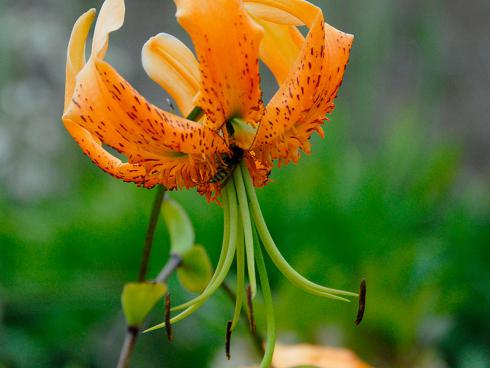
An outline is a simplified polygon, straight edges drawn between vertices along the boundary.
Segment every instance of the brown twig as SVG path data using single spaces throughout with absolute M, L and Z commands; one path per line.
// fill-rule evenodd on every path
M 145 239 L 142 259 L 140 265 L 138 280 L 140 282 L 145 282 L 150 257 L 153 245 L 153 241 L 163 201 L 165 196 L 166 190 L 165 186 L 159 186 L 154 200 Z M 125 336 L 125 339 L 121 350 L 117 368 L 127 368 L 139 334 L 139 327 L 132 326 L 128 326 Z M 172 273 L 177 269 L 181 262 L 181 260 L 177 261 L 176 257 L 172 256 L 162 270 L 157 278 L 156 282 L 165 282 Z
M 128 367 L 135 344 L 140 331 L 139 327 L 128 327 L 126 333 L 124 342 L 121 351 L 117 368 L 126 368 Z M 160 283 L 165 283 L 168 279 L 178 268 L 182 262 L 181 258 L 175 255 L 173 255 L 169 260 L 160 273 L 155 282 Z
M 148 268 L 148 265 L 153 245 L 153 241 L 157 223 L 159 217 L 162 204 L 165 196 L 166 190 L 165 186 L 159 186 L 154 200 L 151 214 L 150 219 L 147 230 L 145 240 L 142 259 L 140 265 L 138 280 L 140 283 L 145 281 Z

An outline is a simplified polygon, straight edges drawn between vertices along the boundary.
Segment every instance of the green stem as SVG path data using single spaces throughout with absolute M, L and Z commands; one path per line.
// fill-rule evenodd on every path
M 257 268 L 260 280 L 261 288 L 264 300 L 267 325 L 267 338 L 266 342 L 265 353 L 259 368 L 270 368 L 272 361 L 276 339 L 275 318 L 274 314 L 272 296 L 271 292 L 266 268 L 259 242 L 256 242 L 255 245 Z
M 252 215 L 260 237 L 267 252 L 276 266 L 290 282 L 306 291 L 319 296 L 350 302 L 348 299 L 337 296 L 338 295 L 357 297 L 358 295 L 355 293 L 328 288 L 314 283 L 304 277 L 291 267 L 279 251 L 270 234 L 262 214 L 252 182 L 247 168 L 242 161 L 241 169 L 248 197 L 250 202 Z
M 252 294 L 252 298 L 254 298 L 256 294 L 256 282 L 253 237 L 252 225 L 250 215 L 246 190 L 244 184 L 241 169 L 237 168 L 234 172 L 234 178 L 239 205 L 243 228 L 245 238 L 245 242 L 247 261 L 248 276 Z
M 200 119 L 204 112 L 201 107 L 196 106 L 189 114 L 187 117 L 188 120 L 196 121 Z

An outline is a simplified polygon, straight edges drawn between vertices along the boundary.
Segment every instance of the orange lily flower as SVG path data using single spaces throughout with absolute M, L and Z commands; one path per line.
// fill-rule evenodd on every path
M 109 41 L 109 34 L 122 26 L 124 18 L 124 0 L 109 0 L 104 3 L 98 19 L 89 60 L 85 62 L 84 53 L 87 34 L 95 16 L 95 9 L 85 13 L 75 24 L 68 50 L 67 78 L 63 121 L 67 129 L 94 163 L 113 176 L 149 188 L 161 183 L 169 189 L 198 187 L 199 192 L 208 195 L 221 189 L 218 172 L 231 165 L 228 158 L 234 155 L 243 156 L 256 186 L 266 185 L 274 160 L 280 163 L 297 162 L 301 151 L 310 152 L 309 138 L 315 131 L 323 136 L 322 126 L 326 113 L 333 111 L 333 101 L 342 80 L 353 38 L 324 23 L 320 9 L 304 1 L 282 0 L 238 1 L 224 0 L 206 1 L 176 0 L 178 20 L 192 38 L 200 62 L 182 42 L 167 34 L 160 34 L 149 40 L 143 49 L 143 65 L 149 76 L 169 92 L 184 116 L 188 116 L 197 105 L 204 113 L 198 122 L 176 116 L 149 103 L 138 93 L 104 59 Z M 260 57 L 269 67 L 279 82 L 279 88 L 265 109 L 261 96 L 258 61 Z M 104 146 L 110 147 L 128 158 L 125 164 L 110 153 Z M 306 24 L 311 30 L 305 40 L 295 26 Z
M 320 368 L 370 368 L 370 366 L 362 361 L 352 352 L 346 349 L 319 346 L 303 344 L 297 345 L 278 345 L 274 354 L 273 365 L 277 368 L 284 368 L 304 366 L 312 366 Z
M 225 217 L 222 251 L 212 279 L 200 296 L 172 309 L 184 311 L 171 319 L 172 324 L 195 312 L 218 288 L 226 277 L 236 254 L 237 264 L 237 300 L 229 332 L 236 326 L 243 304 L 246 265 L 250 287 L 248 295 L 250 305 L 256 293 L 255 265 L 258 271 L 268 321 L 268 339 L 262 367 L 270 367 L 275 339 L 272 299 L 260 245 L 253 239 L 254 226 L 265 249 L 276 266 L 294 284 L 315 295 L 347 301 L 343 296 L 359 296 L 354 293 L 328 288 L 309 281 L 295 271 L 282 256 L 268 230 L 255 194 L 255 188 L 266 185 L 275 161 L 280 165 L 299 161 L 300 151 L 311 152 L 310 137 L 315 132 L 323 136 L 322 125 L 333 108 L 348 60 L 353 37 L 326 24 L 321 9 L 303 0 L 175 0 L 178 21 L 191 37 L 197 56 L 173 36 L 162 33 L 150 39 L 143 47 L 142 57 L 144 69 L 150 77 L 170 94 L 184 118 L 163 110 L 149 103 L 104 59 L 109 43 L 109 34 L 124 25 L 124 0 L 105 0 L 96 23 L 89 60 L 85 60 L 85 44 L 96 10 L 91 10 L 81 16 L 75 24 L 68 47 L 65 104 L 62 121 L 69 132 L 93 162 L 114 177 L 148 188 L 163 184 L 167 189 L 195 188 L 209 199 L 214 199 L 221 195 Z M 259 71 L 259 59 L 268 66 L 278 82 L 278 90 L 266 106 L 262 99 Z M 128 159 L 124 163 L 105 147 L 114 149 Z M 304 38 L 297 27 L 304 25 L 310 30 Z M 163 328 L 164 322 L 150 329 Z

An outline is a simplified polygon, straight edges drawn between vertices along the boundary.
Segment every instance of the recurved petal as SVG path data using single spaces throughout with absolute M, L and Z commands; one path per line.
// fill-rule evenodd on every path
M 78 76 L 77 83 L 72 100 L 63 117 L 64 124 L 77 124 L 94 137 L 94 141 L 104 144 L 118 151 L 128 158 L 129 164 L 144 168 L 144 173 L 140 182 L 148 188 L 161 183 L 170 189 L 178 187 L 193 187 L 210 178 L 216 170 L 214 156 L 218 152 L 226 152 L 227 148 L 224 144 L 222 138 L 209 129 L 200 124 L 163 111 L 148 102 L 104 60 L 92 59 Z M 97 155 L 100 151 L 89 150 L 78 140 L 84 150 L 95 163 L 99 164 Z M 105 166 L 100 167 L 112 174 Z
M 101 58 L 103 59 L 108 48 L 109 40 L 109 34 L 121 28 L 124 22 L 125 12 L 125 5 L 124 0 L 106 0 L 102 6 L 99 14 L 94 32 L 91 55 Z
M 200 64 L 201 78 L 201 85 L 197 104 L 206 112 L 208 119 L 204 123 L 214 130 L 219 129 L 229 118 L 237 117 L 257 121 L 263 113 L 258 64 L 259 47 L 263 31 L 250 17 L 246 12 L 241 0 L 209 0 L 205 1 L 185 0 L 175 0 L 177 7 L 177 17 L 179 22 L 192 38 Z
M 169 93 L 176 103 L 183 116 L 187 116 L 194 109 L 194 98 L 198 92 L 200 83 L 199 65 L 193 53 L 179 40 L 173 36 L 165 33 L 161 33 L 151 38 L 144 46 L 142 53 L 142 60 L 144 68 L 149 77 L 157 83 Z
M 67 55 L 66 73 L 65 94 L 65 100 L 64 107 L 66 108 L 72 96 L 75 86 L 76 80 L 76 76 L 80 70 L 85 66 L 85 43 L 96 13 L 95 9 L 91 9 L 78 18 L 73 28 L 68 46 Z
M 246 9 L 249 13 L 255 17 L 262 19 L 269 22 L 281 24 L 286 25 L 299 26 L 304 25 L 303 21 L 290 13 L 267 4 L 251 1 L 244 1 L 244 5 Z
M 124 163 L 119 159 L 108 152 L 102 147 L 101 142 L 96 139 L 90 132 L 78 124 L 68 118 L 64 118 L 63 120 L 66 128 L 80 146 L 85 154 L 98 166 L 111 175 L 127 182 L 133 182 L 137 184 L 141 184 L 144 182 L 145 172 L 145 168 L 137 164 Z
M 299 57 L 291 73 L 267 106 L 266 113 L 261 122 L 253 150 L 261 160 L 268 161 L 279 159 L 279 165 L 292 161 L 297 162 L 300 154 L 300 150 L 310 153 L 309 137 L 316 131 L 323 137 L 321 126 L 326 118 L 326 113 L 331 112 L 334 106 L 333 101 L 340 86 L 352 43 L 353 37 L 325 24 L 320 12 L 311 28 Z
M 74 88 L 63 115 L 63 123 L 89 157 L 104 170 L 119 178 L 149 187 L 162 183 L 170 189 L 178 187 L 191 187 L 199 185 L 213 176 L 216 169 L 215 154 L 228 151 L 222 138 L 202 125 L 163 111 L 149 103 L 140 95 L 105 61 L 93 54 L 77 75 Z M 129 163 L 123 163 L 104 149 L 104 145 L 111 147 L 127 157 Z M 76 55 L 81 55 L 85 46 L 83 41 L 72 44 L 79 48 L 71 51 Z
M 321 11 L 319 8 L 305 0 L 245 0 L 246 8 L 253 14 L 267 21 L 275 23 L 295 26 L 304 25 L 311 27 L 317 16 Z
M 271 70 L 279 85 L 287 78 L 292 68 L 298 57 L 300 51 L 304 42 L 304 38 L 299 30 L 295 26 L 291 26 L 274 23 L 258 18 L 255 19 L 264 29 L 264 37 L 260 46 L 260 58 L 267 66 Z

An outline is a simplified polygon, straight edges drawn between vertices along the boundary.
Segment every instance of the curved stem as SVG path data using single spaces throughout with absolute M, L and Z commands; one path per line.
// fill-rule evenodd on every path
M 290 282 L 306 291 L 316 295 L 349 302 L 349 300 L 338 295 L 357 297 L 358 295 L 355 293 L 325 287 L 312 282 L 301 275 L 289 265 L 280 252 L 270 234 L 262 214 L 250 176 L 244 162 L 241 167 L 246 190 L 250 201 L 252 215 L 260 237 L 267 252 L 276 266 Z
M 272 297 L 267 272 L 262 252 L 260 248 L 260 244 L 256 241 L 255 245 L 257 268 L 260 280 L 261 288 L 264 300 L 267 325 L 267 338 L 266 342 L 265 353 L 259 368 L 270 368 L 272 361 L 276 339 L 275 320 Z
M 252 294 L 252 298 L 254 298 L 256 294 L 256 279 L 255 270 L 254 249 L 253 232 L 246 190 L 244 184 L 241 169 L 237 168 L 234 173 L 235 184 L 241 216 L 244 234 L 247 259 L 248 276 Z
M 232 180 L 224 189 L 228 191 L 226 197 L 227 198 L 230 212 L 229 217 L 230 221 L 229 242 L 226 258 L 220 271 L 212 284 L 211 282 L 199 297 L 195 298 L 193 304 L 176 316 L 170 320 L 172 324 L 181 321 L 199 309 L 209 297 L 211 295 L 220 287 L 230 269 L 235 253 L 237 241 L 238 216 L 236 199 L 235 188 Z M 144 331 L 146 333 L 157 329 L 164 328 L 166 324 L 163 322 Z
M 224 219 L 224 232 L 222 246 L 218 262 L 214 273 L 205 290 L 198 296 L 180 305 L 173 307 L 170 311 L 175 311 L 182 310 L 189 307 L 194 304 L 199 302 L 207 297 L 207 291 L 212 288 L 216 280 L 222 271 L 224 263 L 225 263 L 229 253 L 230 235 L 230 210 L 229 205 L 228 194 L 227 190 L 224 190 L 222 196 L 223 201 Z

